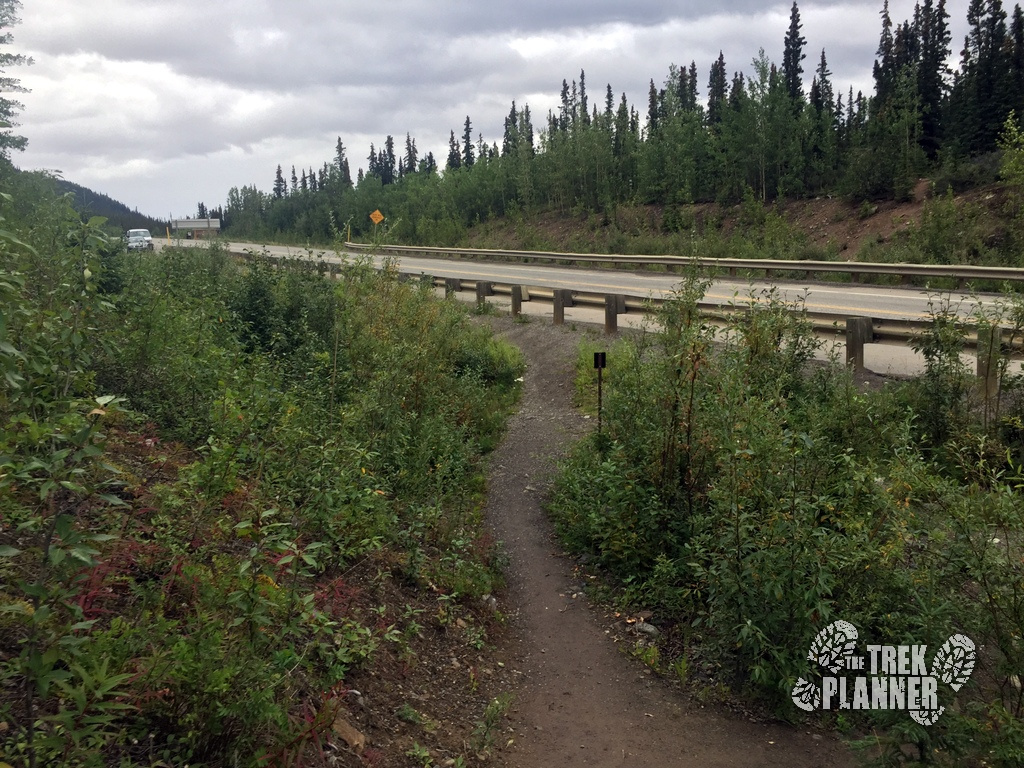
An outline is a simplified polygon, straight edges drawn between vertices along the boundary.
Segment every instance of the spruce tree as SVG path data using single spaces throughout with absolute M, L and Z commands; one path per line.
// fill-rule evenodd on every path
M 806 56 L 802 50 L 807 41 L 801 34 L 802 26 L 798 6 L 794 0 L 791 10 L 790 25 L 784 41 L 784 48 L 782 72 L 785 87 L 791 99 L 795 102 L 800 102 L 803 98 L 802 78 L 803 68 L 801 63 Z
M 379 178 L 380 174 L 378 166 L 378 154 L 372 142 L 369 149 L 367 175 L 376 176 Z
M 1011 49 L 1010 58 L 1010 75 L 1011 91 L 1015 96 L 1011 106 L 1019 118 L 1024 116 L 1024 12 L 1018 3 L 1014 8 L 1010 30 Z
M 463 140 L 462 147 L 463 151 L 462 158 L 462 165 L 467 168 L 472 167 L 475 161 L 474 154 L 474 150 L 472 136 L 472 128 L 470 118 L 467 114 L 464 126 Z
M 708 123 L 713 126 L 721 122 L 727 94 L 728 85 L 724 55 L 721 51 L 718 59 L 711 67 L 708 89 L 708 110 L 707 115 Z
M 579 87 L 579 103 L 580 123 L 585 127 L 589 124 L 590 120 L 588 102 L 585 84 L 585 73 L 581 68 Z
M 876 53 L 877 57 L 873 67 L 873 75 L 875 82 L 875 102 L 880 108 L 888 97 L 891 85 L 895 78 L 893 26 L 889 10 L 888 0 L 884 0 L 882 13 L 882 29 L 879 46 Z
M 462 163 L 460 146 L 452 130 L 450 134 L 449 151 L 446 166 L 447 170 L 456 170 L 460 168 Z
M 342 188 L 352 188 L 352 180 L 345 148 L 339 136 L 336 143 L 335 162 Z
M 659 94 L 652 78 L 649 85 L 648 106 L 648 136 L 652 136 L 657 132 L 659 120 Z
M 415 140 L 411 139 L 411 134 L 407 133 L 406 140 L 406 148 L 403 165 L 404 174 L 409 175 L 417 172 L 418 164 L 418 153 Z
M 948 26 L 948 14 L 945 7 L 945 0 L 941 0 L 933 7 L 933 0 L 925 0 L 920 7 L 919 30 L 920 46 L 920 58 L 917 70 L 918 93 L 921 100 L 922 118 L 921 146 L 929 157 L 934 159 L 938 154 L 943 134 L 943 113 L 947 96 L 946 73 L 947 68 L 946 61 L 949 57 L 951 37 Z
M 686 100 L 689 109 L 694 110 L 699 109 L 698 96 L 698 84 L 697 80 L 698 74 L 696 63 L 692 59 L 689 71 L 689 89 Z
M 284 197 L 287 191 L 287 186 L 283 174 L 281 165 L 278 163 L 276 170 L 275 179 L 273 187 L 273 195 L 275 199 L 280 199 Z
M 432 152 L 428 152 L 424 158 L 420 160 L 418 171 L 421 175 L 430 176 L 436 174 L 437 170 L 437 164 Z
M 518 148 L 518 117 L 515 102 L 513 100 L 510 111 L 504 120 L 504 125 L 502 149 L 502 155 L 506 156 L 511 154 Z
M 386 184 L 394 183 L 397 175 L 397 158 L 395 153 L 394 140 L 393 136 L 387 135 L 385 142 L 385 146 L 381 160 L 380 167 L 382 182 Z

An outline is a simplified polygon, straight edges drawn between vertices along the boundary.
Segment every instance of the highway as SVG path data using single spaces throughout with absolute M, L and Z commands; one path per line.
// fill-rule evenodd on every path
M 543 264 L 507 263 L 415 257 L 403 257 L 398 263 L 398 270 L 407 273 L 566 289 L 599 293 L 618 293 L 642 296 L 660 297 L 671 293 L 681 278 L 673 273 L 557 266 Z M 929 303 L 936 298 L 920 288 L 903 288 L 841 283 L 806 282 L 775 279 L 750 281 L 715 279 L 705 294 L 706 299 L 718 303 L 745 302 L 752 293 L 755 297 L 774 286 L 783 300 L 790 301 L 803 299 L 809 311 L 841 316 L 858 315 L 884 319 L 920 320 L 929 317 Z M 311 251 L 302 248 L 231 242 L 226 245 L 233 252 L 266 252 L 274 256 L 307 257 Z M 961 315 L 970 315 L 976 301 L 969 294 L 954 292 L 949 296 Z M 361 254 L 312 249 L 313 254 L 330 262 L 365 257 Z M 202 245 L 194 241 L 173 241 L 185 245 Z M 383 257 L 374 256 L 375 263 L 380 264 Z M 167 240 L 159 240 L 158 247 L 165 245 Z
M 680 275 L 671 273 L 556 266 L 552 265 L 415 257 L 402 257 L 397 268 L 406 273 L 552 288 L 564 288 L 578 291 L 660 297 L 671 293 L 680 280 Z M 936 299 L 927 290 L 842 283 L 805 282 L 777 279 L 748 281 L 715 279 L 704 296 L 711 302 L 743 302 L 753 293 L 757 301 L 761 292 L 776 288 L 780 297 L 788 301 L 803 299 L 809 311 L 838 316 L 868 316 L 878 319 L 923 320 L 929 317 L 929 302 Z M 923 358 L 906 345 L 868 344 L 865 348 L 866 369 L 884 374 L 915 375 L 924 370 Z M 224 244 L 233 253 L 249 252 L 296 258 L 309 258 L 311 251 L 303 248 L 232 242 Z M 948 295 L 962 316 L 969 316 L 978 301 L 988 305 L 998 298 L 995 293 L 974 297 L 965 293 L 953 292 Z M 603 310 L 577 306 L 566 312 L 566 320 L 599 325 L 603 322 Z M 330 262 L 368 258 L 365 254 L 312 249 L 312 255 Z M 550 317 L 552 307 L 527 302 L 522 305 L 524 314 Z M 824 359 L 833 349 L 842 358 L 842 337 L 826 344 L 817 354 Z M 644 321 L 640 315 L 623 315 L 619 321 L 621 326 L 636 326 Z M 202 242 L 175 239 L 170 245 L 203 246 Z M 973 354 L 965 350 L 962 356 L 965 366 L 974 367 Z M 494 296 L 494 304 L 507 309 L 508 297 Z M 154 239 L 157 251 L 169 243 L 165 238 Z M 461 299 L 473 301 L 473 293 L 463 293 Z M 374 256 L 374 264 L 380 265 L 384 257 Z

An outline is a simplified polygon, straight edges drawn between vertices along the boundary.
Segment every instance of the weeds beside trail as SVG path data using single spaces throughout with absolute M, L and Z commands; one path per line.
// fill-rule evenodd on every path
M 131 255 L 95 221 L 82 224 L 63 198 L 39 197 L 32 206 L 6 194 L 0 202 L 0 356 L 0 483 L 0 755 L 15 766 L 322 764 L 327 741 L 341 742 L 339 720 L 360 714 L 348 680 L 386 654 L 414 667 L 427 629 L 477 648 L 487 639 L 486 612 L 474 608 L 501 580 L 491 542 L 481 529 L 481 454 L 495 444 L 516 394 L 522 361 L 518 351 L 470 324 L 462 307 L 359 264 L 347 265 L 335 283 L 310 264 L 238 267 L 218 248 Z M 397 589 L 419 603 L 402 611 L 380 597 Z M 415 748 L 428 753 L 434 736 L 422 730 Z M 393 712 L 377 712 L 376 725 L 393 722 Z
M 1002 368 L 1002 396 L 980 395 L 959 357 L 960 339 L 955 312 L 937 302 L 933 330 L 918 342 L 928 369 L 920 380 L 861 392 L 842 365 L 812 365 L 815 337 L 797 309 L 772 299 L 752 305 L 723 331 L 703 322 L 695 306 L 705 286 L 691 278 L 659 315 L 659 326 L 619 342 L 608 353 L 603 434 L 587 437 L 564 464 L 552 503 L 557 528 L 572 551 L 590 554 L 617 586 L 617 599 L 633 610 L 653 611 L 663 635 L 658 648 L 640 639 L 636 654 L 682 679 L 754 694 L 789 718 L 799 714 L 790 699 L 797 678 L 811 674 L 806 653 L 817 632 L 839 618 L 858 626 L 865 644 L 928 644 L 929 657 L 954 633 L 966 634 L 982 649 L 971 683 L 958 693 L 943 685 L 938 700 L 947 709 L 935 726 L 919 726 L 903 712 L 826 712 L 827 721 L 855 736 L 881 764 L 932 762 L 959 766 L 965 759 L 1011 767 L 1024 759 L 1024 699 L 1020 681 L 1024 665 L 1024 510 L 1020 494 L 1024 453 L 1019 382 Z M 1005 306 L 1003 320 L 1020 329 L 1020 303 Z M 581 353 L 580 377 L 592 377 L 590 347 Z

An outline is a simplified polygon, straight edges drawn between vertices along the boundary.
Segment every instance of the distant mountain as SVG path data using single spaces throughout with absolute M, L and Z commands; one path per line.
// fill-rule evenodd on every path
M 123 231 L 134 228 L 146 228 L 155 234 L 164 232 L 168 222 L 144 215 L 113 199 L 106 195 L 62 179 L 55 180 L 59 190 L 64 193 L 71 192 L 74 196 L 74 206 L 79 212 L 92 216 L 101 216 L 106 218 L 112 227 Z

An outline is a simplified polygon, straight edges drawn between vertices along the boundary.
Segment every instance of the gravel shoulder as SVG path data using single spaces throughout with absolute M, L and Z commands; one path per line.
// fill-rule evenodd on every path
M 619 650 L 608 628 L 611 621 L 579 594 L 575 561 L 561 552 L 543 507 L 557 461 L 594 424 L 572 406 L 573 368 L 580 337 L 601 332 L 593 327 L 554 326 L 539 319 L 520 324 L 507 317 L 483 317 L 479 320 L 523 350 L 528 364 L 519 411 L 510 419 L 504 440 L 491 457 L 487 509 L 488 524 L 509 555 L 508 587 L 502 608 L 510 617 L 512 628 L 509 652 L 523 673 L 509 714 L 511 742 L 496 759 L 507 768 L 598 766 L 788 766 L 794 768 L 854 765 L 846 747 L 830 734 L 749 717 L 712 706 L 705 707 Z

